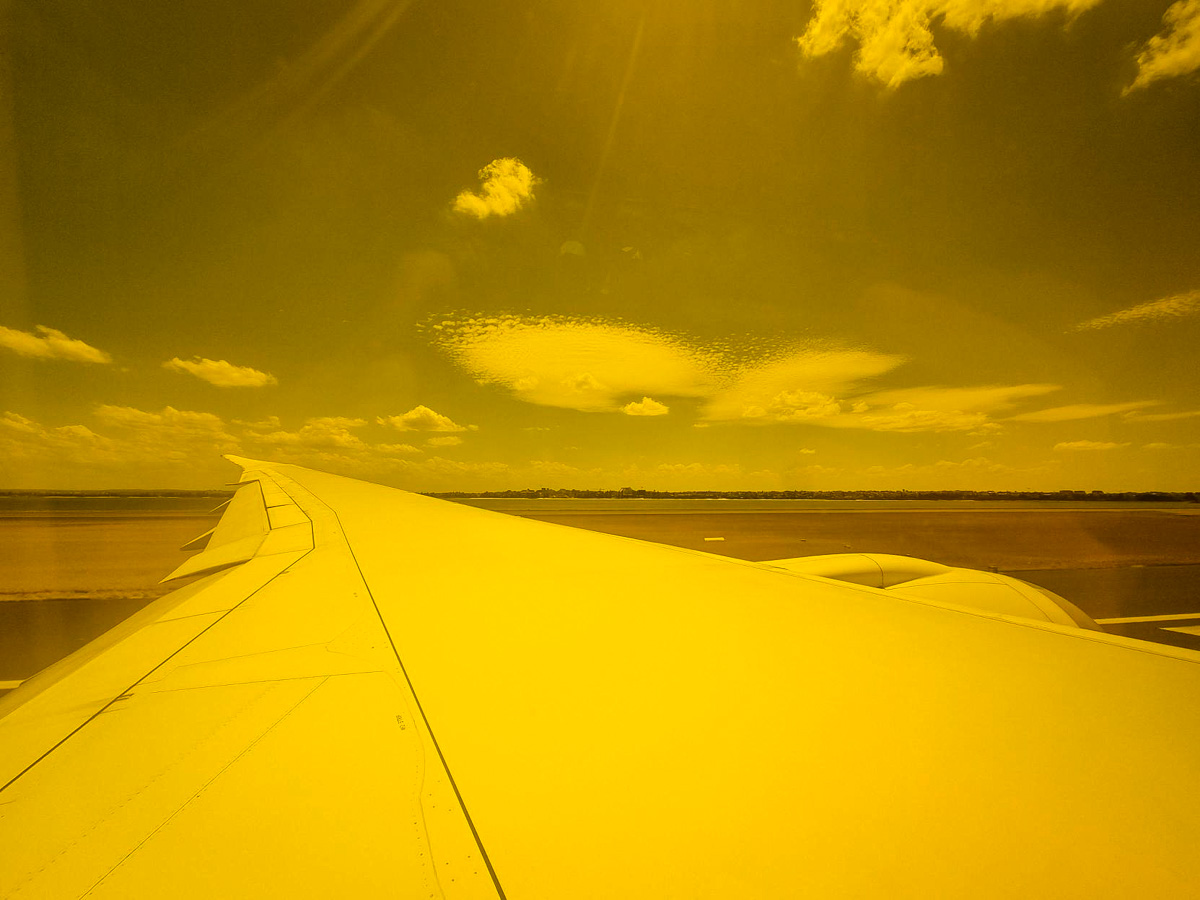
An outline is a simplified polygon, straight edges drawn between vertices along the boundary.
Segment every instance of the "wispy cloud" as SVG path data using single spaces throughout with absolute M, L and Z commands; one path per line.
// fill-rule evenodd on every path
M 815 57 L 837 50 L 849 38 L 860 45 L 854 61 L 857 70 L 893 88 L 907 81 L 941 73 L 945 63 L 934 44 L 931 24 L 935 23 L 974 37 L 986 23 L 1018 18 L 1033 18 L 1058 10 L 1074 16 L 1099 4 L 1100 0 L 816 0 L 814 14 L 798 44 L 806 56 Z
M 1073 326 L 1072 331 L 1092 330 L 1133 323 L 1162 321 L 1200 315 L 1200 290 L 1191 291 L 1144 303 L 1122 310 L 1091 319 Z
M 1143 88 L 1156 81 L 1186 75 L 1200 68 L 1200 0 L 1179 0 L 1168 8 L 1163 17 L 1164 30 L 1148 40 L 1137 55 L 1138 72 L 1133 83 L 1125 89 L 1124 94 Z
M 235 365 L 227 361 L 196 357 L 191 360 L 184 360 L 176 357 L 163 363 L 163 368 L 192 375 L 202 380 L 219 387 L 260 387 L 277 384 L 277 379 L 271 374 L 248 367 Z
M 22 356 L 40 359 L 61 359 L 79 362 L 109 364 L 113 362 L 110 355 L 80 340 L 70 338 L 61 331 L 38 324 L 35 328 L 36 334 L 0 326 L 0 346 L 8 349 Z
M 937 386 L 928 386 L 876 392 L 858 396 L 837 416 L 824 423 L 832 427 L 851 428 L 895 432 L 946 432 L 963 431 L 978 435 L 994 433 L 1002 428 L 993 417 L 1010 409 L 1019 401 L 1059 390 L 1061 386 L 1050 384 L 1023 384 L 1019 385 L 991 385 L 962 388 Z
M 460 445 L 464 442 L 462 438 L 454 435 L 440 436 L 432 437 L 426 440 L 426 445 L 432 447 L 447 447 Z
M 1124 448 L 1131 445 L 1127 442 L 1115 442 L 1083 440 L 1068 442 L 1061 442 L 1054 445 L 1054 450 L 1070 452 L 1077 451 L 1103 451 Z
M 868 382 L 903 365 L 905 357 L 866 349 L 807 344 L 749 342 L 744 345 L 707 343 L 684 336 L 628 323 L 568 317 L 464 316 L 444 319 L 429 327 L 437 344 L 481 384 L 500 384 L 523 402 L 588 412 L 621 412 L 632 415 L 662 414 L 668 397 L 698 398 L 700 425 L 718 423 L 762 426 L 792 423 L 883 431 L 964 431 L 984 433 L 1000 429 L 992 418 L 1022 400 L 1060 389 L 1057 385 L 1028 384 L 969 387 L 924 387 L 870 392 Z
M 1013 421 L 1038 422 L 1058 422 L 1079 420 L 1135 411 L 1150 406 L 1157 405 L 1157 401 L 1138 401 L 1112 404 L 1075 404 L 1028 412 L 1008 417 Z
M 743 364 L 712 397 L 703 412 L 703 418 L 712 421 L 733 421 L 744 420 L 758 424 L 781 422 L 802 422 L 826 424 L 854 407 L 839 399 L 840 395 L 853 390 L 863 381 L 893 370 L 904 362 L 904 357 L 866 350 L 811 348 L 796 348 L 777 357 Z
M 1143 413 L 1136 411 L 1132 411 L 1124 414 L 1123 418 L 1127 421 L 1132 422 L 1157 422 L 1172 421 L 1191 418 L 1200 417 L 1200 410 L 1193 410 L 1191 411 L 1169 413 Z
M 452 206 L 455 212 L 481 219 L 493 216 L 506 216 L 515 213 L 534 197 L 533 189 L 539 181 L 528 167 L 516 158 L 502 158 L 493 161 L 480 170 L 481 189 L 477 192 L 463 191 L 457 195 Z
M 402 431 L 458 432 L 477 430 L 476 426 L 463 426 L 456 423 L 449 418 L 423 405 L 419 405 L 408 412 L 401 415 L 386 417 L 377 417 L 376 422 Z
M 668 415 L 669 407 L 649 397 L 643 397 L 642 401 L 631 402 L 622 407 L 621 411 L 625 414 L 631 416 L 641 416 L 650 417 Z

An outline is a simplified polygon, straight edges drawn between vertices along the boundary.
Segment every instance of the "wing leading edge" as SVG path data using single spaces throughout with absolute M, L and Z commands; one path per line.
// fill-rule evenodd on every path
M 1196 655 L 1046 622 L 970 611 L 786 570 L 494 514 L 300 468 L 239 459 L 246 480 L 194 565 L 201 577 L 0 702 L 0 771 L 8 785 L 0 794 L 0 897 L 145 896 L 277 895 L 595 897 L 1181 896 L 1200 884 L 1200 818 L 1194 798 L 1200 767 L 1200 674 Z

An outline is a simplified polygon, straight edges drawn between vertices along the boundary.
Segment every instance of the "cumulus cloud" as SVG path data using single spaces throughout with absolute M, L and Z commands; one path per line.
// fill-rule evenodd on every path
M 378 443 L 365 440 L 356 432 L 369 425 L 365 419 L 339 416 L 307 417 L 299 429 L 292 431 L 281 429 L 249 432 L 243 436 L 248 444 L 264 447 L 259 453 L 276 461 L 365 475 L 389 471 L 397 459 L 422 454 L 420 449 L 408 443 Z M 279 423 L 274 416 L 265 421 Z
M 227 430 L 221 418 L 213 414 L 166 407 L 158 413 L 123 406 L 100 406 L 94 411 L 98 431 L 82 424 L 44 425 L 14 412 L 8 412 L 0 416 L 0 456 L 8 464 L 6 475 L 16 479 L 36 477 L 44 483 L 58 484 L 83 472 L 103 470 L 109 479 L 116 469 L 148 471 L 178 471 L 186 464 L 188 472 L 197 472 L 218 463 L 221 453 L 239 452 L 238 441 Z
M 462 438 L 452 435 L 432 437 L 426 441 L 427 446 L 436 447 L 443 447 L 456 446 L 463 443 Z
M 1123 448 L 1131 445 L 1127 442 L 1122 443 L 1103 441 L 1079 440 L 1080 441 L 1062 442 L 1055 444 L 1053 449 L 1056 451 L 1102 451 Z
M 79 362 L 107 364 L 113 362 L 110 355 L 80 340 L 70 338 L 61 331 L 38 324 L 35 329 L 37 334 L 0 326 L 0 347 L 4 347 L 22 356 L 40 359 L 61 359 Z
M 277 384 L 277 380 L 273 375 L 248 367 L 234 365 L 227 361 L 196 357 L 191 360 L 184 360 L 177 357 L 163 363 L 163 368 L 192 375 L 202 380 L 219 387 L 259 387 Z
M 298 431 L 277 430 L 253 436 L 255 441 L 272 445 L 358 449 L 364 447 L 364 442 L 351 430 L 366 425 L 365 420 L 342 417 L 316 417 L 307 419 Z
M 1138 72 L 1133 83 L 1125 89 L 1124 94 L 1143 88 L 1156 81 L 1186 75 L 1200 69 L 1200 0 L 1179 0 L 1169 7 L 1163 17 L 1164 30 L 1149 39 L 1137 55 Z
M 642 401 L 631 402 L 622 407 L 621 411 L 625 414 L 631 416 L 661 416 L 669 414 L 669 407 L 649 397 L 643 397 Z
M 854 65 L 858 71 L 893 88 L 907 81 L 941 73 L 945 64 L 934 43 L 931 25 L 935 23 L 974 37 L 987 22 L 1041 16 L 1056 10 L 1074 16 L 1096 5 L 1102 0 L 816 0 L 814 14 L 798 44 L 805 56 L 816 57 L 838 50 L 848 38 L 859 43 Z
M 1126 413 L 1157 404 L 1157 401 L 1138 401 L 1112 404 L 1076 404 L 1028 412 L 1008 417 L 1013 421 L 1044 422 L 1059 422 L 1095 418 L 1118 413 Z
M 33 458 L 52 461 L 65 458 L 77 458 L 100 462 L 116 462 L 122 458 L 120 444 L 81 425 L 48 427 L 15 412 L 7 411 L 0 415 L 0 455 L 10 462 Z
M 401 431 L 461 432 L 471 430 L 477 430 L 477 426 L 462 426 L 452 421 L 449 417 L 442 415 L 422 404 L 401 415 L 376 418 L 378 424 L 389 426 Z
M 227 433 L 224 421 L 217 415 L 210 413 L 178 409 L 168 406 L 159 412 L 144 411 L 133 407 L 110 405 L 100 405 L 95 410 L 95 417 L 106 425 L 148 433 L 178 437 L 199 437 L 233 441 L 232 436 Z
M 1175 319 L 1200 315 L 1200 290 L 1195 290 L 1144 303 L 1085 321 L 1074 326 L 1071 331 L 1092 330 L 1133 323 L 1166 321 Z
M 463 191 L 457 195 L 452 206 L 455 212 L 481 219 L 493 216 L 506 216 L 516 212 L 532 199 L 534 186 L 539 182 L 530 169 L 516 158 L 501 158 L 493 161 L 478 172 L 482 188 L 477 192 Z

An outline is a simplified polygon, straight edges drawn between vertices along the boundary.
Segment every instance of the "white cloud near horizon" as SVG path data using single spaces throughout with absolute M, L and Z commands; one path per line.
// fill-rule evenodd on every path
M 640 401 L 631 402 L 622 407 L 621 411 L 626 415 L 632 416 L 649 417 L 669 415 L 669 407 L 647 396 Z
M 493 216 L 503 217 L 515 213 L 534 197 L 533 190 L 539 181 L 525 164 L 514 158 L 501 158 L 492 161 L 478 172 L 482 188 L 476 193 L 464 190 L 456 196 L 451 208 L 456 212 L 471 216 L 480 220 Z
M 1070 331 L 1096 330 L 1131 323 L 1164 321 L 1200 315 L 1200 290 L 1194 290 L 1136 305 L 1132 307 L 1085 321 L 1073 326 Z
M 1156 81 L 1183 76 L 1200 69 L 1200 0 L 1179 0 L 1169 7 L 1163 16 L 1163 30 L 1148 40 L 1136 57 L 1138 71 L 1134 81 L 1124 91 L 1125 96 Z
M 1142 413 L 1136 410 L 1124 413 L 1123 420 L 1130 422 L 1157 422 L 1172 421 L 1190 418 L 1200 417 L 1200 410 L 1169 413 Z
M 195 356 L 192 360 L 184 360 L 177 357 L 163 363 L 162 367 L 166 369 L 192 375 L 217 387 L 260 387 L 277 384 L 277 379 L 271 374 L 250 367 L 234 365 L 225 360 L 214 360 Z
M 421 454 L 421 450 L 409 444 L 370 444 L 353 432 L 367 424 L 363 418 L 335 417 L 308 417 L 297 431 L 278 430 L 260 434 L 247 435 L 246 439 L 252 443 L 259 443 L 286 449 L 301 454 L 312 451 L 329 451 L 373 459 Z
M 397 416 L 377 417 L 376 422 L 381 425 L 385 425 L 403 431 L 461 432 L 478 430 L 476 426 L 464 426 L 456 423 L 448 417 L 438 413 L 423 405 L 419 405 L 406 413 Z
M 38 325 L 34 327 L 37 334 L 0 326 L 0 347 L 4 347 L 22 356 L 39 359 L 60 359 L 78 362 L 106 364 L 111 364 L 113 360 L 109 354 L 80 340 L 70 338 L 63 332 L 46 326 Z
M 816 0 L 813 15 L 797 43 L 804 54 L 810 58 L 836 51 L 850 38 L 860 46 L 855 56 L 855 69 L 893 89 L 909 80 L 940 74 L 944 67 L 944 60 L 935 46 L 931 26 L 935 23 L 974 37 L 986 23 L 1018 18 L 1036 18 L 1058 10 L 1072 18 L 1099 4 L 1102 0 Z
M 1083 440 L 1067 442 L 1061 442 L 1054 445 L 1054 451 L 1101 451 L 1124 448 L 1131 445 L 1127 442 L 1118 442 Z
M 1119 413 L 1128 413 L 1150 406 L 1157 405 L 1158 401 L 1135 401 L 1112 404 L 1075 404 L 1033 411 L 1007 417 L 1012 421 L 1037 422 L 1059 422 L 1101 417 Z

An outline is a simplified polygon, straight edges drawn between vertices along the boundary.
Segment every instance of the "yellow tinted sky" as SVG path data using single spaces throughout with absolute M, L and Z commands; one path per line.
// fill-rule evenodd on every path
M 858 0 L 579 4 L 565 0 L 489 5 L 467 2 L 189 0 L 168 4 L 42 0 L 4 4 L 0 113 L 0 487 L 211 487 L 229 476 L 220 452 L 289 461 L 418 490 L 636 486 L 663 489 L 896 488 L 1194 490 L 1200 453 L 1200 274 L 1194 236 L 1200 232 L 1200 2 L 1085 0 Z

